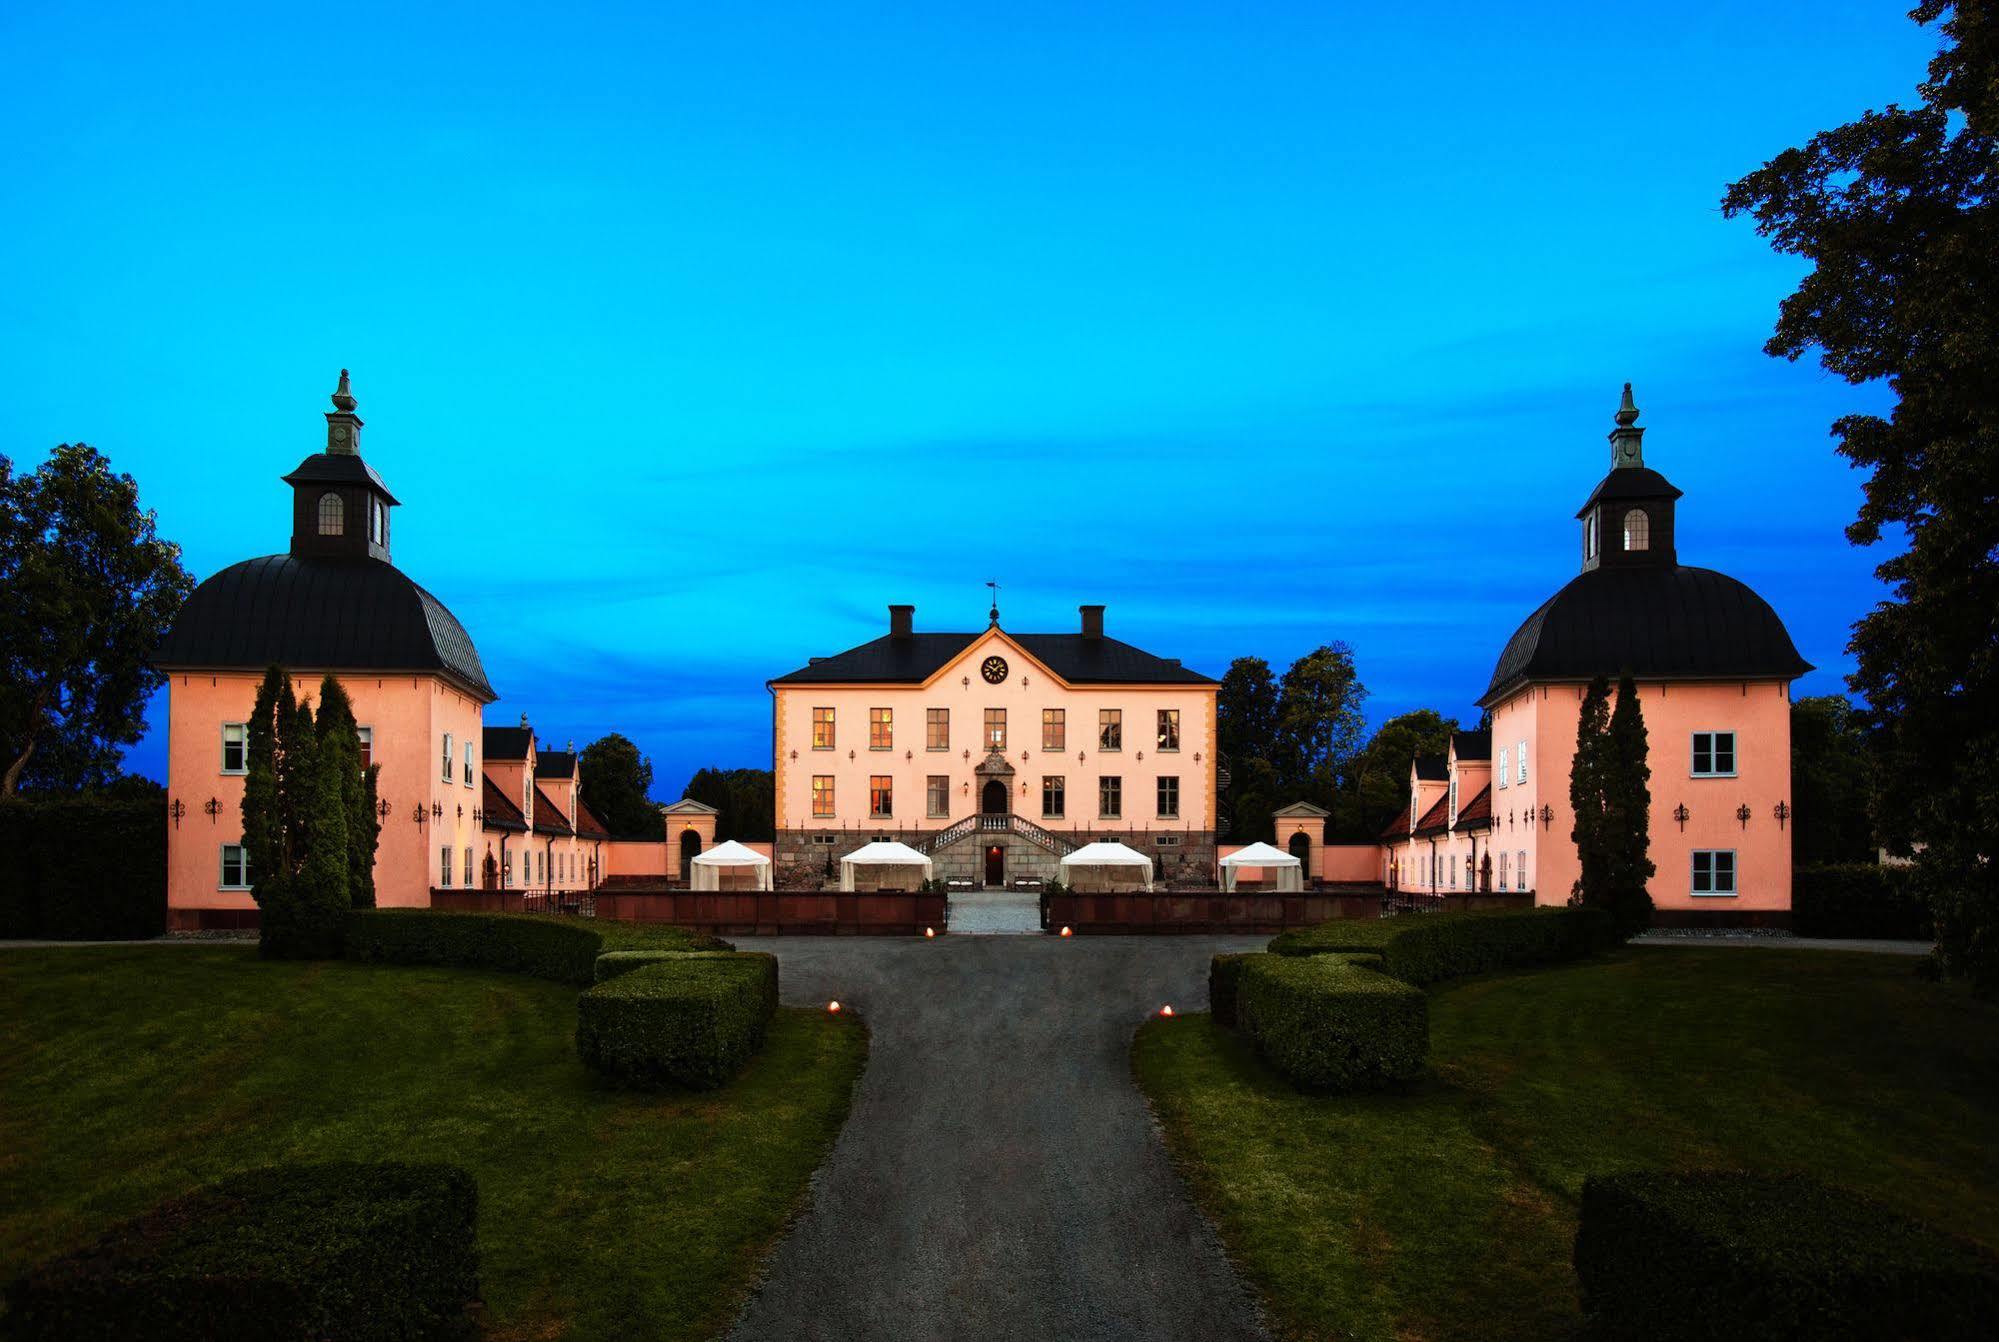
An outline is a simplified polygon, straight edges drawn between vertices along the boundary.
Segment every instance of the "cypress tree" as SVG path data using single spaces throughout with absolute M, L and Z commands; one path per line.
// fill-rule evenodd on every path
M 366 908 L 374 906 L 373 869 L 380 825 L 374 811 L 376 766 L 361 769 L 358 729 L 349 697 L 337 679 L 329 673 L 321 683 L 316 732 L 319 749 L 339 756 L 338 773 L 347 844 L 347 886 L 351 907 Z
M 372 908 L 376 906 L 373 871 L 381 827 L 381 820 L 378 814 L 380 764 L 370 764 L 363 774 L 363 802 L 358 830 L 350 832 L 350 842 L 354 841 L 357 833 L 365 851 L 362 880 L 349 891 L 354 908 Z
M 297 735 L 295 753 L 288 751 L 297 795 L 296 815 L 300 826 L 297 853 L 298 955 L 315 957 L 337 955 L 342 915 L 351 907 L 347 816 L 344 788 L 349 774 L 358 774 L 358 760 L 341 749 L 337 722 L 328 722 L 329 740 L 322 742 L 310 708 L 302 699 L 296 703 L 292 726 Z
M 1604 756 L 1609 767 L 1605 783 L 1606 805 L 1605 855 L 1606 859 L 1608 907 L 1622 937 L 1628 938 L 1646 929 L 1653 910 L 1647 884 L 1657 868 L 1649 857 L 1649 786 L 1648 737 L 1634 680 L 1628 673 L 1620 678 L 1615 708 L 1610 717 Z
M 280 766 L 276 746 L 281 705 L 291 702 L 290 678 L 280 667 L 269 667 L 258 691 L 247 727 L 245 788 L 241 806 L 243 845 L 249 864 L 253 898 L 259 907 L 262 937 L 268 940 L 275 926 L 281 938 L 291 922 L 289 864 L 279 797 Z
M 1600 676 L 1589 683 L 1579 714 L 1577 743 L 1571 769 L 1570 800 L 1575 819 L 1571 837 L 1577 848 L 1580 872 L 1571 892 L 1570 904 L 1586 907 L 1605 907 L 1607 903 L 1607 879 L 1605 845 L 1608 764 L 1607 734 L 1609 717 L 1607 680 Z

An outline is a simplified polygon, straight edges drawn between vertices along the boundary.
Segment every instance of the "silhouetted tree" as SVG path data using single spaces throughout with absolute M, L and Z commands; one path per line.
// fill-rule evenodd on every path
M 1791 709 L 1792 809 L 1791 833 L 1794 861 L 1799 865 L 1869 861 L 1876 855 L 1868 804 L 1872 756 L 1859 713 L 1844 695 L 1807 696 L 1794 702 Z
M 1634 680 L 1628 675 L 1621 677 L 1607 732 L 1604 829 L 1602 834 L 1606 849 L 1608 906 L 1623 937 L 1635 936 L 1649 925 L 1653 909 L 1648 884 L 1656 869 L 1649 857 L 1649 787 L 1648 736 Z
M 1352 837 L 1365 839 L 1379 833 L 1392 816 L 1408 808 L 1410 765 L 1416 756 L 1446 752 L 1451 736 L 1459 730 L 1458 721 L 1430 709 L 1418 709 L 1393 717 L 1380 726 L 1360 752 L 1356 767 L 1360 822 Z
M 612 733 L 586 745 L 579 758 L 581 796 L 615 839 L 660 841 L 664 833 L 662 816 L 648 795 L 654 779 L 653 766 L 633 742 L 619 733 Z
M 358 728 L 349 696 L 336 678 L 329 674 L 322 679 L 316 725 L 318 747 L 322 753 L 338 756 L 332 767 L 340 782 L 348 854 L 347 887 L 352 908 L 372 908 L 375 904 L 373 871 L 381 822 L 375 812 L 379 765 L 361 766 Z
M 774 838 L 774 776 L 770 770 L 741 768 L 725 769 L 704 768 L 696 772 L 684 792 L 685 797 L 715 807 L 718 812 L 717 838 L 743 841 L 766 841 Z
M 1574 819 L 1571 838 L 1578 852 L 1579 874 L 1571 893 L 1571 904 L 1589 907 L 1608 907 L 1609 900 L 1607 849 L 1604 834 L 1604 816 L 1609 803 L 1608 683 L 1601 675 L 1590 683 L 1580 708 L 1575 751 L 1571 765 L 1570 798 Z

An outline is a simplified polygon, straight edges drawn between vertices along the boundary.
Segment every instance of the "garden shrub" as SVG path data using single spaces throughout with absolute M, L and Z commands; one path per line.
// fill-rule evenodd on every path
M 657 928 L 548 915 L 461 912 L 425 909 L 354 910 L 345 916 L 345 957 L 354 960 L 506 970 L 581 986 L 595 981 L 595 960 L 607 950 L 641 949 L 668 950 L 729 949 L 729 943 L 670 927 Z
M 593 967 L 595 982 L 602 982 L 650 965 L 693 958 L 735 954 L 732 950 L 647 949 L 643 950 L 608 950 L 598 956 Z
M 602 981 L 579 996 L 576 1046 L 585 1065 L 617 1082 L 640 1087 L 714 1088 L 733 1078 L 758 1050 L 777 1001 L 778 969 L 776 957 L 761 953 L 689 955 L 633 969 Z
M 1428 1043 L 1428 999 L 1420 990 L 1380 972 L 1354 965 L 1338 955 L 1300 957 L 1257 954 L 1244 956 L 1236 975 L 1234 1009 L 1238 1026 L 1263 1058 L 1300 1088 L 1313 1091 L 1352 1091 L 1378 1089 L 1419 1076 L 1425 1065 Z
M 1233 1029 L 1237 1024 L 1236 1006 L 1239 982 L 1244 962 L 1251 958 L 1253 953 L 1225 953 L 1212 956 L 1209 978 L 1209 996 L 1210 1012 L 1215 1023 Z
M 463 1169 L 443 1164 L 345 1163 L 269 1167 L 240 1174 L 161 1205 L 113 1229 L 90 1246 L 38 1266 L 8 1288 L 2 1332 L 22 1342 L 61 1339 L 65 1342 L 205 1342 L 218 1338 L 339 1338 L 342 1342 L 471 1337 L 474 1329 L 467 1307 L 478 1298 L 475 1182 Z
M 0 867 L 0 937 L 69 940 L 145 939 L 162 935 L 166 929 L 167 811 L 163 799 L 119 800 L 87 797 L 52 800 L 17 800 L 0 803 L 0 853 L 7 855 Z
M 1278 935 L 1267 949 L 1281 956 L 1304 957 L 1326 954 L 1378 954 L 1386 973 L 1416 986 L 1498 969 L 1574 960 L 1617 943 L 1612 918 L 1600 909 L 1548 908 L 1514 912 L 1405 914 L 1394 918 L 1338 920 Z
M 1802 866 L 1793 873 L 1792 928 L 1798 935 L 1833 938 L 1929 939 L 1934 934 L 1927 905 L 1911 879 L 1911 870 L 1866 863 Z
M 1857 1195 L 1796 1176 L 1716 1171 L 1627 1173 L 1589 1178 L 1584 1185 L 1574 1255 L 1584 1308 L 1602 1335 L 1645 1342 L 1729 1338 L 1843 1340 L 1902 1338 L 1957 1342 L 1990 1337 L 1999 1312 L 1999 1257 Z

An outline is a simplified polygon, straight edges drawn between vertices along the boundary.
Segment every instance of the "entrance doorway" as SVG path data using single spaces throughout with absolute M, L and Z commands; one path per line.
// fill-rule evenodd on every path
M 984 857 L 984 885 L 988 888 L 1003 888 L 1005 883 L 1005 849 L 1000 844 L 987 845 Z
M 998 779 L 991 779 L 982 788 L 982 813 L 989 815 L 1007 814 L 1009 794 L 1006 784 Z
M 1307 834 L 1301 831 L 1293 834 L 1288 843 L 1289 854 L 1299 860 L 1301 868 L 1301 883 L 1304 888 L 1311 889 L 1313 877 L 1310 840 Z
M 701 853 L 702 847 L 700 836 L 696 831 L 689 829 L 683 831 L 680 841 L 680 871 L 683 884 L 690 884 L 693 859 Z

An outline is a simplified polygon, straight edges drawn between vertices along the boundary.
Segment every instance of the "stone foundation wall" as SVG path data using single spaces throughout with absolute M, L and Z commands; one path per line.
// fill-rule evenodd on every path
M 828 830 L 779 830 L 774 843 L 775 883 L 779 889 L 806 889 L 837 885 L 840 858 L 879 838 L 916 846 L 935 831 L 871 830 L 833 831 L 833 844 L 813 842 Z M 1077 849 L 1093 841 L 1117 841 L 1156 859 L 1157 882 L 1208 887 L 1215 883 L 1216 845 L 1212 831 L 1073 831 L 1051 831 Z M 936 879 L 983 882 L 985 849 L 995 843 L 1005 849 L 1005 880 L 1057 878 L 1058 857 L 1018 833 L 972 833 L 931 854 Z M 825 875 L 830 858 L 832 876 Z

